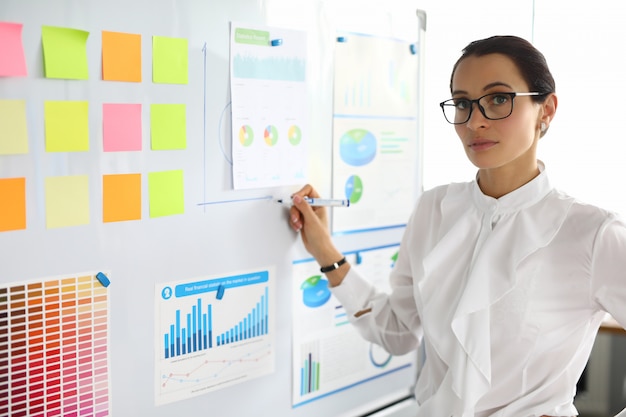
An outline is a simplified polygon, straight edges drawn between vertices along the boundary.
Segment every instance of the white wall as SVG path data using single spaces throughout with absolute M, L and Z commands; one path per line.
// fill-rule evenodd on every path
M 623 57 L 623 41 L 626 37 L 626 4 L 615 0 L 595 0 L 592 7 L 588 1 L 576 0 L 565 3 L 548 0 L 520 0 L 514 1 L 480 0 L 469 2 L 462 0 L 425 0 L 416 2 L 418 8 L 426 10 L 428 17 L 426 48 L 424 143 L 424 189 L 448 182 L 470 180 L 475 174 L 475 168 L 467 160 L 453 128 L 443 118 L 438 103 L 449 97 L 449 79 L 451 70 L 463 47 L 472 40 L 498 34 L 511 34 L 521 36 L 533 42 L 545 55 L 556 80 L 559 108 L 549 132 L 540 142 L 538 157 L 546 162 L 553 183 L 559 188 L 584 201 L 626 214 L 626 163 L 624 163 L 626 135 L 622 126 L 626 117 L 622 111 L 622 98 L 625 92 Z

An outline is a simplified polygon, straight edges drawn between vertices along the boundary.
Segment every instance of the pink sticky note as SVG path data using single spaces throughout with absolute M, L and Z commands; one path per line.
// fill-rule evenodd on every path
M 27 72 L 21 34 L 23 25 L 19 23 L 0 22 L 0 76 L 26 76 Z
M 141 104 L 110 104 L 105 103 L 103 106 L 103 148 L 104 152 L 134 151 L 142 151 L 142 127 L 141 116 L 142 108 Z

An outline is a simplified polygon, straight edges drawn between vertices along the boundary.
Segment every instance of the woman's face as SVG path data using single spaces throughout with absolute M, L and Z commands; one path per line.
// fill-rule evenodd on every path
M 525 96 L 514 97 L 513 113 L 508 117 L 498 120 L 489 120 L 479 110 L 475 103 L 469 120 L 463 124 L 455 125 L 456 131 L 464 147 L 466 154 L 471 162 L 480 169 L 493 169 L 508 167 L 522 170 L 536 166 L 536 147 L 539 136 L 542 111 L 542 105 L 533 102 L 531 97 Z M 504 54 L 491 54 L 482 56 L 469 56 L 459 63 L 452 80 L 452 98 L 476 99 L 489 93 L 518 92 L 529 92 L 527 85 L 513 61 Z

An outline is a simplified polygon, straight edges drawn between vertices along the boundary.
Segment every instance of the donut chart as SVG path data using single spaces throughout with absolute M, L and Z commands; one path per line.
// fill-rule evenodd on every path
M 278 132 L 276 127 L 272 125 L 269 125 L 265 128 L 264 133 L 264 139 L 267 145 L 272 146 L 273 146 L 277 143 L 278 139 Z
M 351 175 L 347 180 L 345 184 L 345 193 L 346 197 L 350 202 L 350 204 L 354 204 L 358 203 L 361 198 L 363 194 L 363 185 L 362 181 L 360 177 L 356 175 Z
M 288 139 L 289 143 L 295 146 L 296 146 L 300 143 L 302 139 L 302 135 L 301 130 L 297 125 L 293 125 L 289 127 L 288 132 Z
M 243 125 L 239 130 L 239 140 L 242 145 L 246 147 L 250 146 L 252 143 L 254 139 L 254 133 L 252 129 L 249 125 Z
M 375 136 L 368 130 L 358 128 L 356 129 L 352 129 L 342 135 L 340 139 L 339 150 L 341 159 L 347 164 L 353 166 L 360 166 L 368 164 L 375 158 L 377 150 L 377 141 Z

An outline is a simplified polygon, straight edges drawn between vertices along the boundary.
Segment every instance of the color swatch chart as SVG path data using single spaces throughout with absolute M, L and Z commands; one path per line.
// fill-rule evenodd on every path
M 94 274 L 79 275 L 18 283 L 0 287 L 0 416 L 27 417 L 62 416 L 66 417 L 91 416 L 101 417 L 110 415 L 108 348 L 109 311 L 107 290 L 99 283 Z

